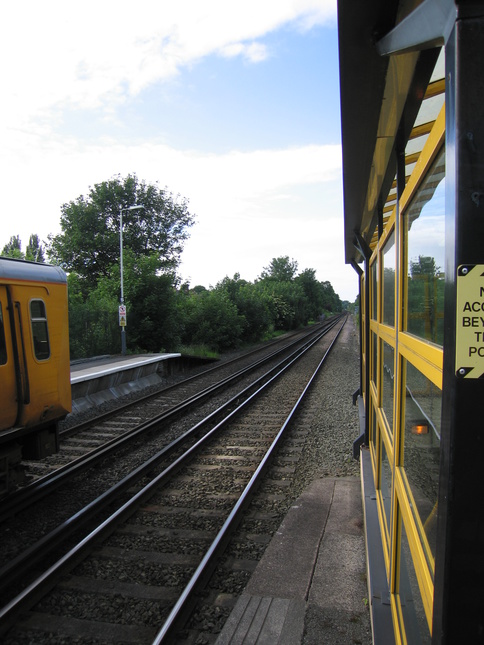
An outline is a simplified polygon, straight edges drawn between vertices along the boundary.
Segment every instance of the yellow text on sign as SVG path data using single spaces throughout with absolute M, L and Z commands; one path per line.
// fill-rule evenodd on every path
M 484 264 L 478 265 L 459 265 L 457 272 L 456 332 L 456 342 L 455 365 L 457 376 L 469 378 L 480 378 L 484 373 Z

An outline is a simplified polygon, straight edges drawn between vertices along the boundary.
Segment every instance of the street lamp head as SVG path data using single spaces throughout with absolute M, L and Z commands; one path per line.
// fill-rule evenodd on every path
M 120 210 L 126 211 L 130 210 L 128 211 L 139 209 L 141 209 L 145 207 L 142 205 L 133 205 L 125 208 L 123 208 L 121 206 Z

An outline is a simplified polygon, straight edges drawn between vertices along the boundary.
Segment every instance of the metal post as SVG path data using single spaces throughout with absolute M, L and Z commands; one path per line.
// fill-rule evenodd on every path
M 124 306 L 124 293 L 123 270 L 123 209 L 124 208 L 120 207 L 120 279 L 121 283 L 120 300 L 120 304 Z M 126 355 L 126 335 L 125 326 L 121 326 L 121 352 L 123 356 Z
M 124 287 L 123 264 L 123 211 L 128 211 L 140 209 L 145 207 L 142 205 L 134 205 L 129 207 L 125 208 L 120 207 L 120 230 L 119 228 L 120 245 L 120 304 L 124 306 Z M 121 326 L 121 352 L 123 356 L 126 355 L 126 333 L 125 326 Z

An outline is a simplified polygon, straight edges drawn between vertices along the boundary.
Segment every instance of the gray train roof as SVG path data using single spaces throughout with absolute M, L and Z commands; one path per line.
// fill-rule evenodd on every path
M 66 274 L 60 267 L 51 265 L 43 264 L 20 260 L 10 258 L 0 257 L 0 282 L 5 284 L 11 280 L 15 280 L 67 284 L 67 279 Z

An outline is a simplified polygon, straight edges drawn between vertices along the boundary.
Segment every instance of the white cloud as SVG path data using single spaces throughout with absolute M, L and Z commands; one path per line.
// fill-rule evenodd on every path
M 88 0 L 76 5 L 60 0 L 21 0 L 7 4 L 0 27 L 0 51 L 3 83 L 8 97 L 0 105 L 1 153 L 6 171 L 1 205 L 2 245 L 19 233 L 25 247 L 31 232 L 46 240 L 47 233 L 59 233 L 60 205 L 88 192 L 88 187 L 118 174 L 134 173 L 151 184 L 161 177 L 170 190 L 188 198 L 197 221 L 183 255 L 182 276 L 208 286 L 237 271 L 251 281 L 274 256 L 289 255 L 300 262 L 300 269 L 326 267 L 318 279 L 329 279 L 344 298 L 342 272 L 350 274 L 348 292 L 354 294 L 356 280 L 344 267 L 342 234 L 341 157 L 340 146 L 305 145 L 273 150 L 237 151 L 222 155 L 176 150 L 156 142 L 139 140 L 135 143 L 99 139 L 98 145 L 86 145 L 75 131 L 61 139 L 57 133 L 64 109 L 100 109 L 108 119 L 119 119 L 118 106 L 152 85 L 172 80 L 184 67 L 194 65 L 207 56 L 241 57 L 253 65 L 273 55 L 263 37 L 282 27 L 303 31 L 336 20 L 336 0 L 249 0 L 243 2 L 180 0 L 176 2 L 109 0 Z
M 45 114 L 48 109 L 67 104 L 83 108 L 91 108 L 121 101 L 127 95 L 137 94 L 151 84 L 174 77 L 183 66 L 193 64 L 208 54 L 242 55 L 252 62 L 259 62 L 268 55 L 264 45 L 256 40 L 285 24 L 292 24 L 304 29 L 333 20 L 336 12 L 335 0 L 248 0 L 236 3 L 223 0 L 180 0 L 171 3 L 152 0 L 140 0 L 136 3 L 116 0 L 87 0 L 77 5 L 60 0 L 47 0 L 41 3 L 33 0 L 8 3 L 4 10 L 0 35 L 0 51 L 3 81 L 9 92 L 9 102 L 2 106 L 3 120 L 24 124 L 30 117 Z
M 88 188 L 119 173 L 123 176 L 133 172 L 149 183 L 155 183 L 160 176 L 171 191 L 189 199 L 189 210 L 196 215 L 196 222 L 182 257 L 181 273 L 185 279 L 208 286 L 238 271 L 248 280 L 253 280 L 274 256 L 289 255 L 301 263 L 300 269 L 334 266 L 335 274 L 318 272 L 318 279 L 338 280 L 343 265 L 341 182 L 341 146 L 309 146 L 218 155 L 176 150 L 160 144 L 87 146 L 75 141 L 51 141 L 48 147 L 37 148 L 32 140 L 23 142 L 30 153 L 10 176 L 10 187 L 2 200 L 3 244 L 13 235 L 20 234 L 24 248 L 30 234 L 35 233 L 45 240 L 48 234 L 60 232 L 60 208 L 62 204 L 88 192 Z M 315 191 L 312 197 L 305 192 L 308 187 Z M 26 187 L 25 176 L 30 179 Z
M 243 56 L 248 61 L 252 63 L 258 63 L 268 58 L 269 54 L 265 45 L 256 42 L 247 44 L 242 43 L 233 43 L 225 46 L 220 49 L 220 54 L 225 57 L 230 58 L 238 56 Z

